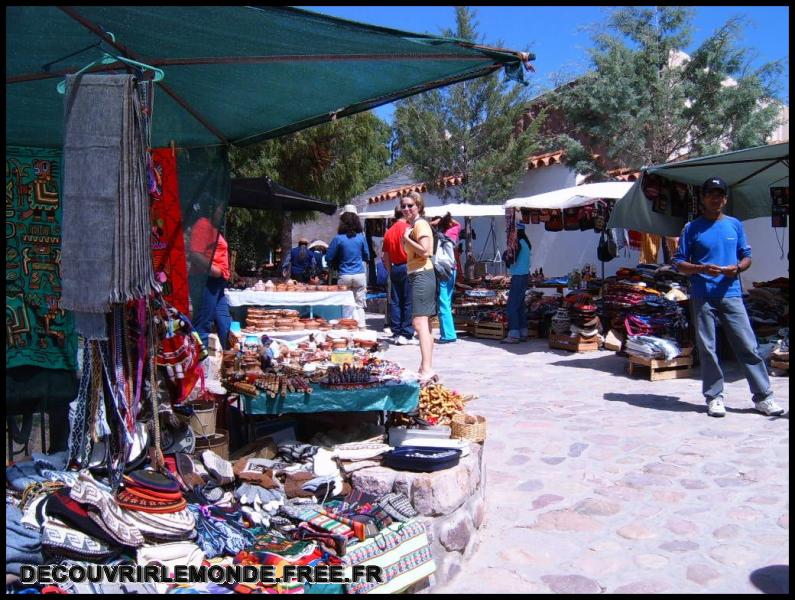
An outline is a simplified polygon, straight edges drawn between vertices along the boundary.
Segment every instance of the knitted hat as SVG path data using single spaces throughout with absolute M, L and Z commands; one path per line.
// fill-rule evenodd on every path
M 174 480 L 154 470 L 138 470 L 124 476 L 124 482 L 126 484 L 151 490 L 157 492 L 179 492 L 179 484 Z
M 187 506 L 187 502 L 180 495 L 179 499 L 174 499 L 166 500 L 151 497 L 147 498 L 129 489 L 126 489 L 119 492 L 116 498 L 117 503 L 120 507 L 135 511 L 158 513 L 171 513 L 181 511 Z
M 191 454 L 195 451 L 195 443 L 196 439 L 195 434 L 189 424 L 181 422 L 179 428 L 165 428 L 161 429 L 161 447 L 164 454 L 173 454 L 180 452 Z
M 42 529 L 42 547 L 45 553 L 52 556 L 73 558 L 79 560 L 91 560 L 91 561 L 108 559 L 118 555 L 118 551 L 98 540 L 85 534 L 81 531 L 70 527 L 55 518 L 50 518 Z

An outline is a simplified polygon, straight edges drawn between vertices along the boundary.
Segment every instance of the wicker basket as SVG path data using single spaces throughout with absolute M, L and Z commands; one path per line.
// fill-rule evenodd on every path
M 479 443 L 484 441 L 486 437 L 486 418 L 478 415 L 471 415 L 461 412 L 452 416 L 451 423 L 451 438 L 464 439 Z

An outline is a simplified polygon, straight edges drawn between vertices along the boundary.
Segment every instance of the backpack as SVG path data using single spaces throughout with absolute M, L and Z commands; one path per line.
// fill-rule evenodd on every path
M 443 233 L 433 228 L 433 237 L 434 251 L 431 260 L 438 280 L 443 281 L 449 280 L 456 267 L 455 252 L 455 245 L 452 239 Z
M 597 249 L 597 258 L 602 262 L 608 262 L 617 256 L 617 245 L 610 230 L 608 229 L 602 231 Z

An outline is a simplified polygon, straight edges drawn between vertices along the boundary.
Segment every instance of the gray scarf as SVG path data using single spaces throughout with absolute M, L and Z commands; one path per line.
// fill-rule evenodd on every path
M 88 74 L 80 77 L 68 76 L 65 109 L 63 220 L 61 269 L 63 288 L 60 306 L 76 312 L 76 331 L 88 339 L 108 339 L 105 314 L 111 311 L 111 305 L 141 297 L 158 288 L 152 270 L 149 233 L 149 201 L 147 192 L 144 129 L 138 97 L 132 75 L 102 75 Z

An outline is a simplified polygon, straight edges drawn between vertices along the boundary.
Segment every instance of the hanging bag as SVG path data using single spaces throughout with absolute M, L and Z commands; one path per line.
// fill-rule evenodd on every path
M 597 249 L 597 258 L 602 262 L 609 262 L 617 256 L 617 246 L 611 232 L 608 228 L 607 230 L 602 231 Z

